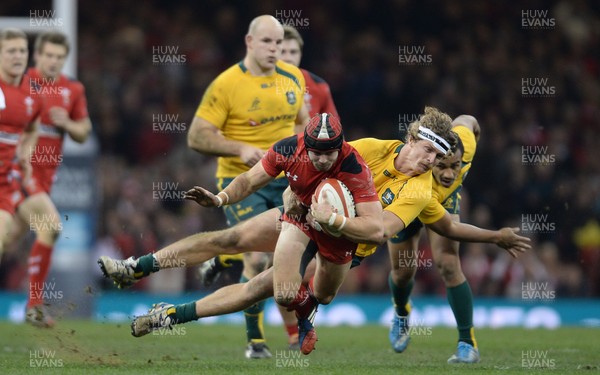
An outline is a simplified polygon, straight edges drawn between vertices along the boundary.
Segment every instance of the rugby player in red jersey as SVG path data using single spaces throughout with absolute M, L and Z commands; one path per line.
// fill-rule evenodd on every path
M 27 227 L 35 231 L 36 239 L 32 247 L 28 261 L 29 287 L 26 321 L 34 326 L 49 327 L 54 326 L 54 321 L 44 307 L 44 287 L 50 265 L 52 251 L 62 228 L 59 212 L 49 197 L 57 169 L 62 161 L 62 146 L 65 133 L 79 144 L 86 141 L 91 131 L 91 123 L 88 115 L 87 104 L 83 85 L 79 81 L 69 78 L 61 73 L 69 51 L 69 42 L 64 34 L 52 31 L 40 34 L 35 41 L 34 50 L 35 67 L 27 71 L 29 90 L 43 102 L 39 132 L 39 139 L 31 154 L 32 178 L 27 184 L 22 180 L 22 200 L 18 203 L 17 216 L 21 223 L 13 234 L 13 238 L 20 236 Z
M 305 355 L 311 352 L 317 339 L 313 324 L 318 303 L 328 304 L 333 300 L 349 269 L 358 242 L 367 243 L 379 243 L 383 237 L 382 207 L 375 189 L 370 171 L 357 151 L 344 141 L 342 128 L 338 119 L 330 114 L 321 114 L 312 117 L 303 134 L 286 138 L 274 144 L 261 161 L 249 171 L 235 178 L 231 184 L 216 195 L 198 186 L 187 192 L 188 197 L 207 207 L 234 204 L 284 172 L 292 190 L 305 207 L 311 207 L 309 215 L 295 216 L 284 214 L 282 218 L 282 230 L 276 245 L 273 263 L 273 275 L 274 295 L 277 303 L 295 311 L 298 319 L 300 349 Z M 333 212 L 331 204 L 315 202 L 313 195 L 320 182 L 326 178 L 335 178 L 343 182 L 350 190 L 354 198 L 357 216 L 353 218 L 346 218 Z M 318 248 L 315 275 L 309 287 L 302 285 L 301 262 L 310 239 L 314 241 Z M 311 216 L 321 225 L 328 225 L 345 235 L 339 238 L 331 236 L 308 225 L 307 216 Z
M 22 30 L 11 28 L 0 31 L 0 258 L 4 250 L 13 221 L 13 216 L 20 197 L 20 192 L 13 180 L 12 167 L 12 162 L 16 158 L 23 172 L 23 177 L 26 182 L 30 180 L 31 176 L 30 154 L 37 141 L 37 130 L 41 108 L 40 103 L 29 92 L 29 80 L 24 74 L 27 66 L 28 54 L 27 36 Z
M 311 117 L 319 113 L 330 113 L 339 118 L 339 116 L 332 97 L 329 86 L 325 80 L 311 72 L 301 68 L 300 69 L 305 79 L 306 87 L 306 91 L 304 97 L 304 101 Z M 282 43 L 281 60 L 299 67 L 302 56 L 302 52 L 304 44 L 303 39 L 297 30 L 292 26 L 284 25 L 284 38 Z

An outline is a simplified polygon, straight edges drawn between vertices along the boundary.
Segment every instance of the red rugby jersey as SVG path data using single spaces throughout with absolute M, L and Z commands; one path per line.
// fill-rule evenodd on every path
M 49 109 L 53 107 L 62 107 L 67 111 L 71 120 L 76 121 L 88 117 L 87 102 L 83 85 L 78 80 L 73 80 L 61 74 L 56 80 L 43 77 L 37 68 L 30 68 L 27 73 L 30 78 L 30 83 L 31 89 L 42 102 L 43 106 L 39 131 L 39 141 L 32 155 L 32 165 L 35 174 L 36 168 L 56 169 L 59 165 L 62 158 L 62 147 L 64 135 L 64 131 L 58 128 L 52 123 L 49 113 Z
M 330 113 L 339 118 L 339 116 L 331 95 L 330 88 L 326 81 L 320 77 L 304 69 L 300 69 L 305 79 L 306 85 L 306 91 L 304 97 L 304 101 L 311 117 L 318 113 Z
M 267 152 L 261 161 L 265 171 L 274 178 L 284 171 L 291 189 L 307 207 L 312 203 L 312 195 L 321 181 L 327 178 L 335 178 L 343 182 L 352 193 L 355 203 L 370 202 L 375 202 L 379 200 L 372 178 L 371 173 L 363 159 L 353 147 L 344 142 L 337 160 L 329 171 L 318 171 L 309 159 L 304 143 L 304 134 L 299 134 L 284 139 L 274 144 Z
M 19 86 L 10 85 L 0 79 L 0 178 L 5 179 L 8 175 L 12 167 L 12 162 L 15 156 L 16 148 L 22 134 L 27 126 L 39 116 L 41 111 L 41 104 L 30 91 L 29 82 L 29 77 L 24 75 Z

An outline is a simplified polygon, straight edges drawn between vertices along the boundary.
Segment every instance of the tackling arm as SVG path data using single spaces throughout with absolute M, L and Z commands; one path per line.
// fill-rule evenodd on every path
M 503 228 L 499 230 L 490 230 L 484 229 L 471 225 L 451 220 L 450 214 L 446 212 L 444 216 L 435 223 L 427 224 L 430 228 L 440 235 L 457 241 L 476 242 L 493 243 L 507 250 L 515 259 L 520 254 L 531 248 L 529 237 L 518 236 L 519 228 Z
M 327 225 L 331 228 L 342 233 L 347 238 L 354 242 L 361 243 L 381 243 L 383 236 L 383 225 L 381 204 L 378 202 L 364 202 L 356 204 L 356 215 L 353 219 L 334 213 L 330 204 L 326 201 L 319 204 L 313 194 L 311 209 L 311 215 L 313 219 L 321 225 Z
M 468 115 L 461 115 L 454 119 L 452 123 L 453 127 L 456 126 L 464 126 L 470 129 L 473 133 L 477 142 L 479 141 L 481 129 L 479 124 L 477 120 L 474 116 Z

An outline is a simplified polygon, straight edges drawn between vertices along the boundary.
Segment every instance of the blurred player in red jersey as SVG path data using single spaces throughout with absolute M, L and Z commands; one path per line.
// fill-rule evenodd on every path
M 30 154 L 37 142 L 37 130 L 41 108 L 40 102 L 29 93 L 29 78 L 24 75 L 27 66 L 28 54 L 27 35 L 19 29 L 8 28 L 0 31 L 0 257 L 2 254 L 13 222 L 12 218 L 20 197 L 19 189 L 13 181 L 12 163 L 16 156 L 23 173 L 24 182 L 31 180 Z
M 342 128 L 339 120 L 330 114 L 321 114 L 312 117 L 303 134 L 286 138 L 274 144 L 260 162 L 247 172 L 235 178 L 232 183 L 216 195 L 200 187 L 196 187 L 186 193 L 186 198 L 208 207 L 234 204 L 266 184 L 282 172 L 286 175 L 291 189 L 305 207 L 310 207 L 310 213 L 303 215 L 289 215 L 285 212 L 282 218 L 282 228 L 275 250 L 273 261 L 273 283 L 275 300 L 279 304 L 295 311 L 298 319 L 300 350 L 307 355 L 313 350 L 317 339 L 313 324 L 318 304 L 327 304 L 332 301 L 346 276 L 359 242 L 366 243 L 380 243 L 383 237 L 383 220 L 382 209 L 370 171 L 362 158 L 354 148 L 344 141 Z M 336 214 L 328 202 L 317 203 L 313 192 L 324 178 L 336 178 L 342 181 L 352 193 L 356 206 L 357 217 L 349 218 Z M 315 275 L 308 287 L 302 284 L 305 251 L 310 240 L 314 241 L 318 247 Z M 307 223 L 331 227 L 342 233 L 345 237 L 333 237 Z
M 44 307 L 44 287 L 50 265 L 52 251 L 62 227 L 58 211 L 50 198 L 50 193 L 57 169 L 62 161 L 62 146 L 65 133 L 79 144 L 86 141 L 91 131 L 91 123 L 88 115 L 87 102 L 82 84 L 61 74 L 70 48 L 67 38 L 64 34 L 53 31 L 41 34 L 37 37 L 34 47 L 35 67 L 28 70 L 27 74 L 31 91 L 43 102 L 38 142 L 31 154 L 32 178 L 28 183 L 22 182 L 22 201 L 18 203 L 17 216 L 21 221 L 20 230 L 13 237 L 18 237 L 24 233 L 25 223 L 36 233 L 36 239 L 33 245 L 28 259 L 29 293 L 25 320 L 35 326 L 52 327 L 55 323 Z
M 304 97 L 304 101 L 311 117 L 319 113 L 330 113 L 339 118 L 339 116 L 332 97 L 329 86 L 325 80 L 311 72 L 301 68 L 300 69 L 305 79 L 306 87 L 306 92 Z M 284 25 L 284 38 L 282 44 L 281 60 L 299 67 L 302 56 L 302 52 L 304 44 L 303 39 L 297 30 L 293 27 L 288 25 Z

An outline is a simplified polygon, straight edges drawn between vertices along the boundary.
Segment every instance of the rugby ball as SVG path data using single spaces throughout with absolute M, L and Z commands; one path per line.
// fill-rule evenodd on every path
M 334 178 L 323 179 L 315 191 L 316 199 L 318 203 L 322 203 L 326 201 L 333 206 L 335 212 L 348 218 L 352 218 L 356 216 L 353 197 L 350 191 L 344 183 Z M 342 233 L 329 226 L 321 224 L 321 227 L 325 232 L 335 237 L 340 237 Z

